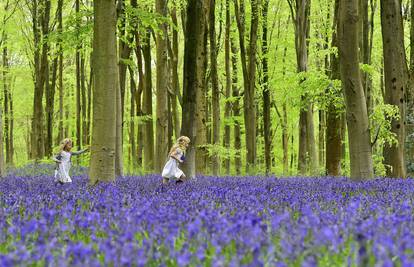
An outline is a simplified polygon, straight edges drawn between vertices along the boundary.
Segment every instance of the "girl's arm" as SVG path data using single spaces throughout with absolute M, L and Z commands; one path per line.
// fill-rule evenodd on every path
M 61 163 L 60 156 L 60 154 L 56 154 L 58 155 L 54 155 L 52 158 L 53 161 L 57 163 Z
M 80 155 L 90 150 L 88 149 L 90 148 L 85 148 L 85 149 L 77 151 L 71 152 L 72 157 L 74 155 Z
M 179 157 L 180 152 L 179 152 L 177 148 L 172 154 L 171 152 L 171 157 L 172 157 L 177 160 L 177 161 L 181 163 L 183 162 Z

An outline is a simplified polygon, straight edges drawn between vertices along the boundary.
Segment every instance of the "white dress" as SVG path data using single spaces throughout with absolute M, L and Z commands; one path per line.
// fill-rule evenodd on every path
M 61 162 L 57 164 L 57 167 L 55 171 L 55 181 L 59 181 L 63 183 L 69 183 L 73 182 L 69 174 L 71 166 L 71 159 L 72 155 L 79 155 L 85 152 L 86 150 L 87 149 L 79 151 L 73 152 L 61 151 L 54 159 L 55 161 L 58 160 Z M 59 158 L 57 157 L 60 156 Z
M 169 155 L 169 159 L 166 163 L 162 172 L 162 177 L 169 178 L 169 179 L 174 178 L 178 179 L 184 174 L 182 170 L 180 169 L 179 168 L 179 164 L 178 160 L 170 156 Z M 175 154 L 179 159 L 184 155 L 183 151 L 179 148 L 177 148 Z

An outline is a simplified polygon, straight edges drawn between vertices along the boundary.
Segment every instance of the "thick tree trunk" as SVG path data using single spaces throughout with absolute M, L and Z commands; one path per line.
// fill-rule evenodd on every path
M 201 42 L 197 44 L 199 47 L 197 51 L 197 77 L 198 83 L 197 94 L 196 125 L 196 134 L 197 138 L 195 142 L 196 158 L 195 166 L 198 174 L 205 175 L 207 174 L 208 153 L 206 145 L 210 143 L 208 138 L 209 134 L 208 123 L 209 116 L 208 107 L 209 102 L 208 97 L 206 76 L 207 60 L 207 37 L 208 33 L 207 24 L 207 15 L 209 0 L 206 0 L 203 13 L 202 21 L 200 26 L 204 31 L 199 33 Z
M 118 87 L 118 80 L 113 78 L 118 76 L 116 34 L 116 7 L 114 1 L 104 1 L 94 0 L 94 25 L 93 62 L 94 66 L 93 109 L 92 146 L 91 145 L 90 180 L 91 184 L 95 184 L 100 181 L 111 181 L 115 180 L 115 157 L 116 135 L 116 103 Z
M 220 94 L 218 81 L 217 58 L 216 36 L 215 23 L 215 0 L 210 0 L 210 22 L 209 26 L 210 48 L 210 61 L 211 71 L 212 97 L 212 104 L 213 126 L 213 144 L 212 167 L 212 171 L 213 175 L 218 175 L 220 172 L 220 163 L 219 154 L 217 149 L 220 144 L 220 128 L 221 124 L 220 113 Z
M 263 6 L 262 43 L 262 60 L 263 82 L 263 117 L 264 137 L 265 159 L 266 171 L 266 175 L 269 175 L 271 171 L 271 122 L 270 105 L 271 101 L 268 80 L 269 80 L 268 67 L 268 42 L 267 35 L 268 31 L 267 20 L 268 16 L 269 0 L 265 0 Z
M 203 80 L 199 79 L 204 72 L 201 62 L 203 57 L 205 58 L 204 43 L 205 21 L 205 7 L 208 3 L 207 0 L 188 0 L 187 4 L 185 38 L 184 61 L 183 101 L 183 105 L 181 134 L 189 137 L 192 143 L 188 149 L 186 159 L 184 166 L 184 171 L 188 177 L 194 177 L 196 172 L 195 165 L 195 145 L 198 143 L 196 115 L 198 102 L 197 104 L 198 95 L 201 94 L 200 89 L 203 85 Z
M 232 109 L 233 113 L 234 123 L 234 143 L 235 155 L 234 162 L 236 174 L 239 175 L 241 174 L 242 163 L 241 158 L 241 136 L 240 117 L 239 119 L 240 113 L 240 96 L 238 82 L 238 59 L 237 55 L 238 53 L 237 48 L 235 42 L 233 38 L 231 38 L 230 41 L 232 57 L 231 56 L 232 64 L 232 95 L 235 100 L 234 100 Z
M 168 108 L 167 104 L 168 94 L 168 78 L 169 80 L 167 61 L 168 56 L 167 45 L 167 25 L 165 23 L 159 25 L 160 31 L 157 32 L 156 43 L 156 57 L 157 63 L 156 67 L 157 73 L 157 84 L 156 89 L 157 93 L 156 104 L 156 134 L 155 157 L 155 168 L 156 172 L 161 172 L 166 158 L 168 154 Z M 167 15 L 167 0 L 156 0 L 156 11 L 159 16 L 166 17 Z
M 342 135 L 346 134 L 340 130 L 343 128 L 341 127 L 342 123 L 340 111 L 336 105 L 330 101 L 327 106 L 326 125 L 326 169 L 327 175 L 332 176 L 339 176 L 341 173 L 342 145 Z M 340 80 L 339 59 L 335 53 L 332 53 L 330 57 L 330 76 L 331 80 Z M 339 13 L 339 0 L 335 0 L 335 11 L 334 16 L 332 38 L 331 47 L 338 47 L 337 33 Z M 339 90 L 330 85 L 328 90 L 332 90 L 334 95 L 338 95 L 340 94 Z
M 226 80 L 225 93 L 226 101 L 224 118 L 225 116 L 224 140 L 224 147 L 228 150 L 230 149 L 231 133 L 230 123 L 231 109 L 232 108 L 229 99 L 231 96 L 232 77 L 231 77 L 230 46 L 230 32 L 231 28 L 230 7 L 230 0 L 226 0 L 226 15 L 225 38 L 225 72 Z M 224 162 L 224 166 L 226 171 L 226 175 L 230 175 L 230 155 L 226 155 L 226 158 Z
M 405 122 L 406 102 L 405 98 L 408 85 L 408 71 L 404 43 L 404 31 L 401 10 L 401 5 L 399 1 L 381 0 L 381 19 L 383 42 L 384 70 L 385 82 L 385 95 L 384 102 L 388 104 L 394 105 L 399 108 L 399 119 L 391 119 L 391 131 L 395 134 L 398 141 L 397 145 L 384 144 L 384 164 L 389 167 L 387 170 L 387 176 L 392 177 L 406 177 L 406 170 L 404 156 L 405 126 Z
M 338 29 L 340 38 L 339 53 L 341 76 L 346 105 L 347 121 L 349 141 L 349 147 L 351 171 L 351 178 L 357 180 L 371 178 L 373 177 L 373 167 L 371 146 L 370 137 L 370 130 L 368 124 L 368 117 L 366 103 L 360 75 L 358 55 L 358 34 L 357 27 L 359 19 L 358 15 L 358 0 L 341 0 L 340 9 L 340 21 Z

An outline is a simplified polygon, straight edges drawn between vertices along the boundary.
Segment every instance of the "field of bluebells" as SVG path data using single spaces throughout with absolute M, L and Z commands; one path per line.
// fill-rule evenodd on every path
M 414 266 L 414 180 L 381 179 L 358 183 L 342 178 L 287 178 L 283 179 L 255 177 L 237 178 L 200 177 L 195 181 L 177 185 L 161 186 L 160 176 L 130 177 L 121 178 L 113 184 L 102 184 L 90 188 L 86 176 L 73 176 L 73 184 L 55 185 L 51 176 L 41 175 L 34 177 L 10 176 L 0 181 L 0 266 Z

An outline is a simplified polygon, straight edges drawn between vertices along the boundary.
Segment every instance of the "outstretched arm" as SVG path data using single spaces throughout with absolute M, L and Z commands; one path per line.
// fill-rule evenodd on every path
M 78 151 L 71 152 L 72 157 L 74 155 L 80 155 L 90 150 L 88 149 L 90 148 L 86 148 Z

